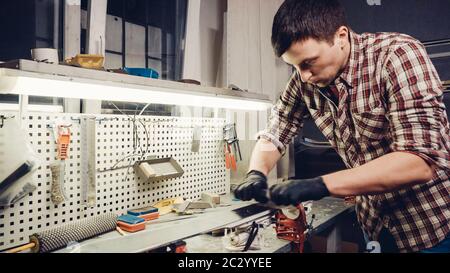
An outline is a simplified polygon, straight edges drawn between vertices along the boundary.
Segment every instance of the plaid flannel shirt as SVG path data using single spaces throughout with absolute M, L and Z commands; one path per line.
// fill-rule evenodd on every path
M 413 153 L 424 159 L 433 168 L 433 178 L 429 182 L 383 194 L 356 196 L 356 211 L 359 223 L 371 240 L 377 240 L 383 225 L 391 232 L 401 252 L 417 251 L 434 246 L 446 237 L 450 230 L 450 133 L 448 120 L 443 102 L 443 87 L 437 73 L 422 44 L 408 35 L 396 33 L 366 33 L 359 35 L 350 31 L 351 51 L 349 61 L 344 70 L 330 87 L 335 89 L 339 95 L 339 102 L 332 101 L 329 91 L 302 82 L 298 71 L 294 72 L 286 88 L 273 108 L 266 130 L 258 134 L 258 138 L 269 140 L 284 154 L 286 146 L 303 126 L 303 116 L 309 113 L 318 127 L 349 168 L 357 167 L 386 154 L 396 151 Z

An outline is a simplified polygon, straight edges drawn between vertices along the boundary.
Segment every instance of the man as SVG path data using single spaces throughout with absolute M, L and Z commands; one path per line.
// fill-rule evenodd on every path
M 396 33 L 356 34 L 347 25 L 343 9 L 337 0 L 285 0 L 273 20 L 272 42 L 276 55 L 296 69 L 273 109 L 267 129 L 260 134 L 250 161 L 249 171 L 244 181 L 235 191 L 236 197 L 245 200 L 255 199 L 260 202 L 268 202 L 268 197 L 278 205 L 293 205 L 310 200 L 318 200 L 329 195 L 337 197 L 356 196 L 356 213 L 363 230 L 369 240 L 380 240 L 380 234 L 389 234 L 400 252 L 437 251 L 450 251 L 450 136 L 450 129 L 443 102 L 443 87 L 436 71 L 421 43 L 409 36 Z M 302 119 L 307 112 L 344 161 L 348 169 L 311 179 L 286 181 L 268 188 L 266 176 L 285 152 L 285 147 L 303 126 Z

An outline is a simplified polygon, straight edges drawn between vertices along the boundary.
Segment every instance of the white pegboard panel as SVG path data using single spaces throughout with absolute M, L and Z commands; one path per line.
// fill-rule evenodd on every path
M 96 167 L 96 205 L 88 209 L 83 198 L 82 174 L 81 129 L 80 119 L 89 117 L 80 114 L 28 113 L 23 121 L 33 147 L 43 160 L 44 164 L 34 174 L 34 181 L 37 189 L 10 207 L 0 207 L 0 250 L 27 243 L 29 235 L 58 225 L 108 212 L 124 213 L 129 209 L 147 206 L 166 198 L 181 197 L 198 200 L 203 192 L 228 193 L 230 177 L 225 167 L 223 152 L 222 129 L 225 123 L 225 119 L 207 118 L 153 117 L 147 116 L 138 117 L 133 124 L 133 117 L 110 115 L 95 115 L 96 123 L 95 133 L 96 147 L 95 153 Z M 57 118 L 72 122 L 69 157 L 66 161 L 65 180 L 65 189 L 69 199 L 58 205 L 53 204 L 50 198 L 51 175 L 49 164 L 56 161 L 57 148 L 52 130 L 48 128 Z M 183 176 L 163 181 L 149 182 L 142 180 L 129 165 L 142 156 L 142 152 L 147 156 L 166 157 L 174 157 L 184 170 Z M 202 126 L 200 149 L 198 153 L 190 152 L 194 126 Z M 137 147 L 133 154 L 133 129 L 134 125 L 140 141 L 135 141 Z M 117 164 L 123 157 L 136 154 Z M 10 112 L 1 114 L 15 114 Z

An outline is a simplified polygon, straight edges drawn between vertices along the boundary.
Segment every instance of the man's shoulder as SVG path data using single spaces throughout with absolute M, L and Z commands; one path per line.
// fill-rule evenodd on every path
M 393 32 L 380 32 L 376 33 L 363 33 L 359 35 L 360 47 L 360 51 L 364 53 L 360 56 L 364 58 L 369 58 L 381 63 L 385 63 L 388 58 L 393 55 L 391 54 L 402 48 L 407 50 L 411 49 L 424 48 L 423 44 L 415 38 L 409 35 L 401 33 Z
M 417 45 L 421 45 L 421 42 L 415 38 L 409 35 L 403 33 L 393 32 L 379 32 L 375 33 L 363 33 L 359 35 L 361 43 L 361 47 L 364 51 L 369 52 L 392 51 L 397 49 L 402 46 L 414 44 Z

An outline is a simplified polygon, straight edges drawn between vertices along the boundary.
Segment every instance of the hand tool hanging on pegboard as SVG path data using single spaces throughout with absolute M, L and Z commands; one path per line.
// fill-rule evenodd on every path
M 235 156 L 236 154 L 235 158 L 237 159 L 237 155 L 239 155 L 239 160 L 242 161 L 242 157 L 239 144 L 239 141 L 236 130 L 236 124 L 232 123 L 234 124 L 228 124 L 224 126 L 223 131 L 224 139 L 228 145 L 232 146 Z
M 81 157 L 82 197 L 87 207 L 91 207 L 95 206 L 96 202 L 96 135 L 96 126 L 97 122 L 95 116 L 89 116 L 80 118 L 81 132 Z
M 239 154 L 239 160 L 242 161 L 242 157 L 239 144 L 239 140 L 237 136 L 236 130 L 236 126 L 233 122 L 233 124 L 228 124 L 224 126 L 223 131 L 223 136 L 225 143 L 224 150 L 225 154 L 226 166 L 227 169 L 237 170 L 236 163 Z M 233 151 L 232 153 L 231 149 L 232 147 Z
M 53 126 L 54 134 L 56 140 L 57 146 L 57 158 L 60 161 L 50 165 L 51 175 L 52 173 L 51 195 L 51 199 L 53 203 L 57 205 L 68 199 L 64 188 L 65 170 L 66 164 L 66 160 L 68 156 L 71 134 L 70 127 L 73 125 L 63 122 L 55 122 L 55 125 Z
M 232 154 L 230 145 L 229 145 L 226 141 L 224 145 L 224 149 L 225 159 L 226 169 L 230 169 L 234 171 L 237 171 L 236 160 L 233 154 Z
M 193 131 L 193 138 L 191 147 L 191 151 L 195 153 L 198 153 L 200 148 L 201 137 L 202 131 L 202 127 L 200 126 L 194 126 Z

